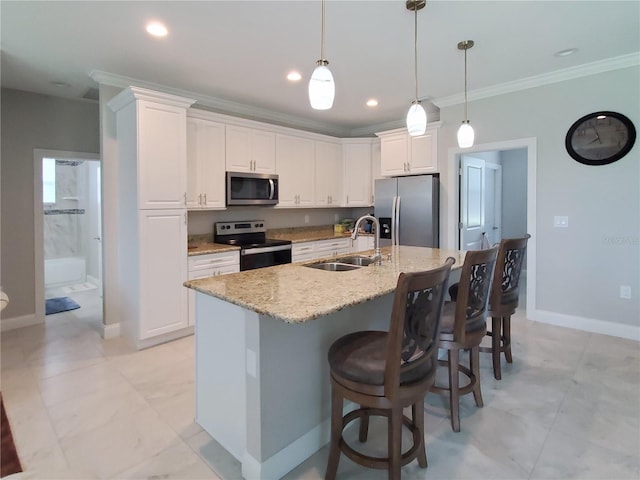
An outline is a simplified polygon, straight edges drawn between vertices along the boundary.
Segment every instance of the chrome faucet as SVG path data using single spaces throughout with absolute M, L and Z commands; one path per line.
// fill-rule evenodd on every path
M 354 229 L 351 236 L 353 240 L 357 239 L 359 226 L 363 221 L 368 220 L 373 221 L 375 230 L 374 245 L 374 255 L 372 258 L 374 261 L 375 265 L 381 265 L 382 258 L 381 254 L 380 245 L 380 225 L 379 220 L 375 217 L 371 215 L 364 215 L 355 222 Z

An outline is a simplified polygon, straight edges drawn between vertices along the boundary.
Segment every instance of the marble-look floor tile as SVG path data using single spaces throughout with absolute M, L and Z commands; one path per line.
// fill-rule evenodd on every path
M 637 453 L 633 455 L 625 455 L 595 444 L 580 436 L 570 435 L 557 431 L 552 431 L 549 436 L 530 478 L 534 480 L 559 479 L 600 480 L 605 479 L 614 479 L 619 480 L 630 479 L 637 480 L 640 476 L 640 458 Z
M 173 366 L 177 359 L 173 347 L 168 343 L 143 350 L 109 357 L 109 362 L 128 380 L 134 382 L 143 380 L 149 375 L 153 375 L 165 368 Z
M 195 388 L 189 388 L 181 393 L 168 397 L 151 399 L 149 402 L 163 420 L 168 423 L 181 438 L 187 439 L 201 432 L 202 428 L 195 422 Z
M 60 439 L 88 432 L 121 418 L 134 414 L 149 407 L 148 403 L 130 385 L 122 383 L 116 386 L 98 390 L 89 394 L 77 396 L 51 405 L 48 409 L 54 428 Z
M 154 372 L 150 372 L 145 375 L 130 379 L 131 384 L 153 405 L 155 401 L 164 400 L 188 392 L 194 392 L 195 377 L 194 362 L 192 359 L 174 359 L 173 363 L 157 368 Z
M 228 480 L 238 480 L 242 479 L 242 470 L 240 462 L 236 459 L 204 430 L 186 440 L 186 442 L 190 447 L 221 479 Z
M 109 478 L 150 458 L 169 447 L 180 442 L 175 432 L 152 411 L 142 411 L 112 421 L 105 425 L 85 433 L 61 439 L 62 448 L 71 468 L 76 470 L 89 472 L 100 478 Z
M 213 471 L 206 464 L 190 447 L 183 442 L 181 442 L 162 451 L 132 468 L 117 474 L 112 478 L 123 479 L 165 479 L 188 480 L 202 480 L 206 479 L 217 480 L 221 478 Z
M 111 369 L 107 363 L 103 362 L 95 365 L 90 366 L 52 377 L 39 380 L 39 386 L 42 397 L 46 405 L 50 406 L 62 401 L 107 388 L 115 388 L 126 383 L 124 379 L 120 373 Z

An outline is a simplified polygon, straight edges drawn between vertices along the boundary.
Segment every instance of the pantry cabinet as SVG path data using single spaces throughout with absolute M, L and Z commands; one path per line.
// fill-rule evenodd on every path
M 187 118 L 187 209 L 226 209 L 225 198 L 225 124 L 198 118 Z
M 361 140 L 345 140 L 343 144 L 343 156 L 344 190 L 345 192 L 343 205 L 347 207 L 370 206 L 372 198 L 371 167 L 371 157 L 372 139 L 363 139 Z
M 315 161 L 315 142 L 311 139 L 289 135 L 276 134 L 277 170 L 279 181 L 279 199 L 277 207 L 298 208 L 310 208 L 314 206 L 314 180 L 313 176 Z
M 320 207 L 335 207 L 340 205 L 342 201 L 342 180 L 343 176 L 342 165 L 342 153 L 340 144 L 321 141 L 315 141 L 315 206 Z
M 423 136 L 411 137 L 404 128 L 390 131 L 377 133 L 381 141 L 381 173 L 382 177 L 438 173 L 437 152 L 437 138 L 438 126 L 429 126 Z
M 233 125 L 227 125 L 226 130 L 226 170 L 238 172 L 271 173 L 275 173 L 276 168 L 275 145 L 275 132 Z

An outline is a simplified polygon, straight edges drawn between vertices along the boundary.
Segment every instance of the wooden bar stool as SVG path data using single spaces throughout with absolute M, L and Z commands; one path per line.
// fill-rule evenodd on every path
M 430 390 L 438 392 L 448 392 L 451 414 L 451 422 L 453 431 L 460 431 L 459 396 L 472 392 L 477 406 L 483 406 L 480 384 L 479 365 L 479 346 L 486 333 L 486 321 L 489 296 L 498 250 L 496 246 L 491 249 L 467 252 L 465 258 L 457 291 L 457 300 L 446 304 L 443 309 L 441 329 L 439 339 L 439 348 L 447 350 L 448 355 L 447 360 L 440 360 L 439 364 L 448 366 L 449 382 L 448 387 L 433 385 Z M 470 369 L 460 364 L 459 354 L 460 350 L 469 350 Z M 469 383 L 459 386 L 459 372 L 469 377 Z
M 437 343 L 443 305 L 453 258 L 448 258 L 443 266 L 427 272 L 401 273 L 398 279 L 391 315 L 389 331 L 366 331 L 351 333 L 336 340 L 330 348 L 328 355 L 332 397 L 330 450 L 325 479 L 335 479 L 341 452 L 358 464 L 371 468 L 388 469 L 389 479 L 400 479 L 401 466 L 417 458 L 420 466 L 426 469 L 427 463 L 424 441 L 424 398 L 435 378 Z M 369 418 L 373 414 L 387 417 L 388 457 L 372 457 L 356 450 L 343 439 L 343 429 L 353 420 L 360 418 L 359 441 L 367 441 Z M 412 432 L 413 446 L 405 452 L 401 451 L 402 425 Z M 361 406 L 343 417 L 343 399 L 347 399 Z M 403 415 L 403 408 L 412 406 L 412 419 Z
M 511 316 L 517 311 L 520 289 L 520 276 L 528 240 L 531 236 L 527 233 L 524 238 L 503 239 L 500 243 L 493 283 L 492 284 L 489 302 L 489 314 L 492 318 L 492 329 L 486 334 L 492 337 L 492 347 L 480 347 L 480 351 L 492 353 L 494 376 L 497 380 L 501 380 L 501 370 L 500 355 L 503 351 L 507 362 L 512 363 L 510 322 Z

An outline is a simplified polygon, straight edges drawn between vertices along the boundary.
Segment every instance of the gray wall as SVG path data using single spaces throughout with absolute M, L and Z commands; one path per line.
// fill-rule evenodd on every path
M 502 238 L 514 238 L 524 236 L 527 232 L 527 153 L 526 149 L 515 149 L 500 152 L 500 156 L 502 168 Z
M 3 289 L 8 295 L 11 301 L 1 315 L 6 318 L 35 314 L 34 215 L 34 148 L 95 153 L 99 151 L 99 121 L 98 104 L 90 101 L 71 100 L 7 89 L 1 89 L 1 154 L 2 162 L 0 167 L 1 187 L 1 231 L 0 244 L 1 280 Z
M 594 167 L 577 163 L 565 151 L 564 142 L 567 129 L 581 116 L 600 110 L 618 111 L 629 117 L 640 131 L 640 67 L 636 66 L 470 102 L 469 117 L 476 130 L 476 145 L 533 137 L 537 138 L 536 239 L 536 310 L 571 316 L 578 325 L 588 319 L 636 326 L 640 324 L 640 250 L 639 246 L 640 220 L 640 139 L 626 157 L 610 165 Z M 457 105 L 441 109 L 442 126 L 439 136 L 439 157 L 444 182 L 453 172 L 448 172 L 448 150 L 456 148 L 456 131 L 463 116 L 463 105 Z M 553 228 L 553 215 L 569 216 L 569 228 Z M 457 216 L 450 205 L 444 205 L 444 229 L 451 229 L 452 225 L 446 220 Z M 619 299 L 619 285 L 631 285 L 632 300 Z

